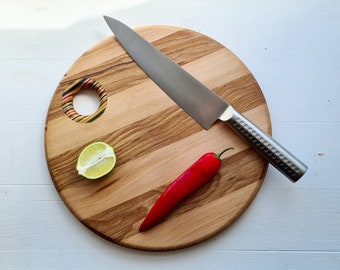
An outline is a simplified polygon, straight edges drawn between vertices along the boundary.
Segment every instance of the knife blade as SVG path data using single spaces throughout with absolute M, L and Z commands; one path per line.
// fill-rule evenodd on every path
M 126 25 L 117 20 L 107 16 L 103 17 L 111 30 L 122 46 L 132 58 L 149 77 L 171 98 L 198 123 L 205 129 L 209 129 L 217 120 L 225 121 L 231 128 L 255 149 L 276 168 L 293 182 L 298 181 L 304 174 L 307 170 L 307 166 L 301 161 L 276 141 L 244 116 L 238 112 L 229 104 L 195 78 L 167 56 Z

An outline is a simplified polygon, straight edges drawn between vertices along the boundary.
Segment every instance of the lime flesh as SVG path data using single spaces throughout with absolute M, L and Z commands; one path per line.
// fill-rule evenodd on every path
M 78 158 L 76 169 L 77 169 L 79 175 L 81 175 L 88 179 L 97 179 L 107 174 L 112 171 L 115 166 L 116 162 L 116 156 L 114 150 L 111 146 L 106 143 L 102 142 L 94 142 L 83 149 Z

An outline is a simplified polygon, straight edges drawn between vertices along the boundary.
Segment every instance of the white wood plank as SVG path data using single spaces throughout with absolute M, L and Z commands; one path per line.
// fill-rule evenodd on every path
M 122 270 L 129 269 L 154 270 L 152 269 L 172 270 L 175 268 L 180 270 L 197 269 L 207 270 L 214 269 L 227 269 L 231 270 L 248 269 L 262 269 L 266 268 L 270 269 L 283 270 L 289 269 L 294 270 L 306 269 L 313 270 L 319 270 L 321 265 L 322 269 L 333 270 L 338 270 L 340 263 L 340 254 L 331 252 L 317 252 L 313 253 L 303 252 L 294 253 L 290 252 L 264 252 L 234 251 L 230 252 L 220 251 L 191 250 L 189 258 L 186 251 L 177 252 L 157 253 L 129 252 L 129 250 L 121 249 L 105 249 L 79 251 L 71 250 L 60 250 L 46 251 L 42 250 L 16 251 L 0 251 L 0 266 L 4 269 L 13 269 L 58 270 L 56 269 L 71 270 L 80 268 L 92 270 L 95 266 L 103 270 L 108 269 Z
M 339 187 L 324 188 L 316 187 L 299 187 L 292 186 L 288 187 L 263 187 L 255 200 L 244 215 L 228 230 L 222 233 L 222 237 L 216 239 L 216 245 L 222 249 L 251 250 L 302 251 L 339 251 L 340 247 L 340 234 L 339 230 L 340 222 L 340 208 Z
M 7 184 L 11 185 L 22 184 L 52 184 L 51 179 L 47 167 L 44 151 L 44 124 L 30 121 L 25 122 L 17 121 L 0 121 L 1 128 L 0 133 L 0 147 L 2 150 L 2 155 L 0 155 L 0 169 L 2 172 L 0 179 L 0 184 Z
M 273 122 L 273 137 L 307 164 L 309 168 L 305 176 L 298 181 L 294 186 L 332 186 L 339 187 L 340 171 L 338 164 L 340 157 L 340 140 L 338 135 L 340 131 L 340 122 L 310 122 L 287 122 Z M 264 185 L 293 186 L 290 182 L 286 180 L 284 176 L 280 174 L 274 169 L 270 167 L 267 174 Z
M 62 60 L 0 60 L 0 78 L 2 82 L 2 106 L 0 106 L 0 121 L 23 123 L 28 122 L 33 124 L 40 123 L 45 123 L 45 120 L 49 104 L 58 83 L 71 64 L 70 61 Z

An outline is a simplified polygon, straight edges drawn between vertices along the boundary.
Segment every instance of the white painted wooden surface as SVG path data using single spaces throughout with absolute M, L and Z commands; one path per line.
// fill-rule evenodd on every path
M 126 0 L 84 1 L 0 0 L 0 198 L 0 269 L 340 269 L 340 111 L 340 2 L 336 0 L 278 0 L 274 1 L 256 0 L 250 1 L 196 0 Z M 51 181 L 45 161 L 43 139 L 45 117 L 49 103 L 57 84 L 67 69 L 88 48 L 111 34 L 102 17 L 103 13 L 121 20 L 133 27 L 160 24 L 181 26 L 201 32 L 221 42 L 241 58 L 256 77 L 268 102 L 272 119 L 274 137 L 309 165 L 309 171 L 298 183 L 292 184 L 270 166 L 263 186 L 254 202 L 242 217 L 229 228 L 212 239 L 193 247 L 177 251 L 158 253 L 137 251 L 121 247 L 106 241 L 91 232 L 75 219 L 60 199 Z

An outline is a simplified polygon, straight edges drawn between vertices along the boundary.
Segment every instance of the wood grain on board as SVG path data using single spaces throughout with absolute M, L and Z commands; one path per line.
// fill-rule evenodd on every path
M 253 200 L 262 184 L 268 165 L 253 149 L 244 142 L 224 122 L 217 122 L 208 130 L 204 130 L 168 97 L 136 64 L 128 55 L 112 35 L 89 49 L 73 64 L 59 83 L 51 101 L 46 119 L 45 142 L 46 158 L 53 182 L 64 203 L 81 222 L 97 234 L 120 245 L 143 250 L 171 250 L 191 246 L 209 238 L 227 227 L 244 212 Z M 135 29 L 143 36 L 203 83 L 231 104 L 266 132 L 271 134 L 271 123 L 265 99 L 254 77 L 241 61 L 226 47 L 206 36 L 190 30 L 167 26 L 152 26 Z M 235 149 L 224 154 L 222 167 L 216 177 L 202 187 L 177 207 L 163 222 L 146 232 L 139 233 L 138 228 L 152 205 L 167 185 L 206 152 L 218 152 L 232 145 Z M 70 119 L 63 111 L 61 99 L 63 92 L 76 81 L 84 77 L 96 80 L 105 90 L 108 98 L 105 112 L 91 123 L 79 123 Z M 97 180 L 87 180 L 78 175 L 75 168 L 78 156 L 84 147 L 95 141 L 104 141 L 113 146 L 117 156 L 116 168 L 109 175 Z

